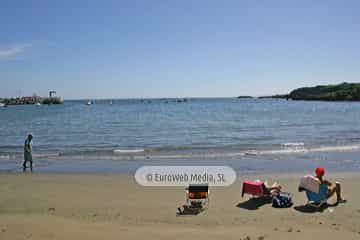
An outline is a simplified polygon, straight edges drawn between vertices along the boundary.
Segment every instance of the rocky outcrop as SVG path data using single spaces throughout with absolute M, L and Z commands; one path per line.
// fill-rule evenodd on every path
M 289 94 L 289 98 L 293 100 L 310 100 L 333 101 L 360 101 L 360 83 L 341 83 L 343 84 L 333 85 L 318 86 L 312 87 L 307 87 L 301 88 L 294 90 Z

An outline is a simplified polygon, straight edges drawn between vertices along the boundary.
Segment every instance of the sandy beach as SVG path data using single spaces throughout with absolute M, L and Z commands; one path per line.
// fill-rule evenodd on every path
M 0 240 L 290 240 L 360 240 L 360 31 L 360 1 L 203 1 L 14 1 L 1 1 L 0 18 Z M 241 195 L 243 188 L 261 196 Z
M 275 209 L 269 204 L 255 204 L 247 202 L 248 198 L 240 198 L 241 180 L 246 177 L 241 175 L 233 186 L 211 188 L 210 203 L 209 209 L 197 216 L 176 216 L 176 208 L 184 202 L 184 189 L 180 187 L 168 188 L 143 187 L 138 185 L 132 176 L 122 175 L 82 175 L 54 174 L 26 174 L 0 174 L 0 239 L 187 239 L 325 239 L 358 239 L 360 235 L 360 190 L 358 186 L 360 176 L 353 173 L 339 174 L 329 179 L 342 181 L 344 194 L 349 201 L 336 207 L 330 207 L 320 212 L 308 212 L 302 206 L 306 200 L 304 194 L 296 192 L 299 175 L 276 176 L 276 180 L 284 186 L 284 190 L 294 193 L 294 207 L 286 209 Z M 262 176 L 246 176 L 252 178 L 265 178 Z M 271 176 L 268 180 L 273 181 L 275 176 Z M 330 203 L 336 199 L 330 199 Z

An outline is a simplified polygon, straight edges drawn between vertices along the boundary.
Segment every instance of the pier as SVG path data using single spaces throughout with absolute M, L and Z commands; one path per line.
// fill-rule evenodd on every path
M 57 97 L 56 95 L 56 91 L 50 91 L 48 97 L 41 97 L 36 95 L 32 96 L 25 96 L 13 98 L 0 98 L 0 103 L 4 104 L 5 105 L 18 105 L 37 104 L 48 104 L 46 105 L 53 104 L 63 104 L 64 101 L 63 100 L 61 97 Z

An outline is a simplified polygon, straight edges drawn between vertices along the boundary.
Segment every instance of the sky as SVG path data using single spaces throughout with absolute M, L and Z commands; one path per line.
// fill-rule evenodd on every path
M 286 93 L 298 87 L 347 82 L 360 82 L 360 1 L 306 0 L 271 0 L 225 1 L 211 0 L 183 0 L 81 1 L 1 0 L 0 5 L 0 98 L 22 95 L 47 95 L 49 90 L 56 90 L 58 94 L 66 99 L 101 98 L 194 97 L 232 97 L 242 95 L 257 96 Z

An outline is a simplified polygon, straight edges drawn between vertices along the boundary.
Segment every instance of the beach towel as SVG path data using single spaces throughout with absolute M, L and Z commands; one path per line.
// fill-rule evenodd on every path
M 302 177 L 299 186 L 299 188 L 303 188 L 304 189 L 315 193 L 319 193 L 319 188 L 321 183 L 319 179 L 315 177 L 310 175 L 305 175 L 307 176 Z
M 244 196 L 244 194 L 249 194 L 255 196 L 262 196 L 264 193 L 263 182 L 259 181 L 244 180 L 242 188 L 242 196 Z

